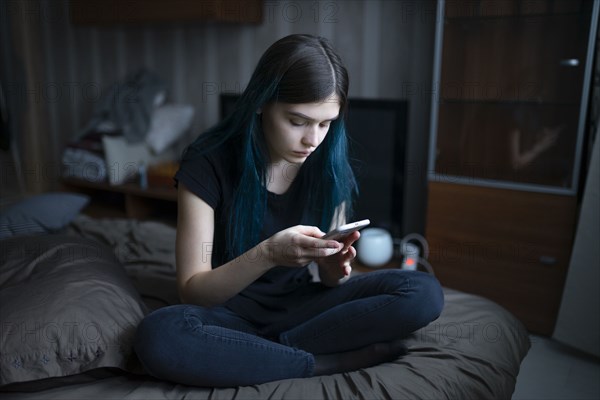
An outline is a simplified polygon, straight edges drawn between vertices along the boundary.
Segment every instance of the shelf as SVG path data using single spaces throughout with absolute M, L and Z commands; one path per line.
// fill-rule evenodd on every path
M 102 182 L 95 182 L 72 178 L 63 178 L 63 183 L 70 186 L 115 192 L 120 193 L 135 195 L 148 198 L 158 199 L 172 201 L 177 201 L 177 191 L 174 187 L 162 186 L 155 186 L 144 189 L 142 188 L 136 183 L 131 182 L 118 185 L 112 185 Z
M 96 217 L 123 217 L 139 219 L 149 219 L 173 222 L 176 218 L 177 200 L 177 191 L 174 187 L 166 186 L 151 186 L 145 189 L 141 188 L 137 183 L 131 182 L 118 185 L 112 185 L 102 182 L 94 182 L 72 178 L 66 178 L 61 181 L 67 190 L 80 192 L 88 195 L 92 198 L 90 204 L 83 212 Z
M 227 0 L 213 1 L 180 0 L 176 2 L 165 0 L 73 0 L 69 2 L 71 21 L 77 25 L 104 25 L 127 24 L 132 25 L 165 23 L 198 22 L 254 23 L 261 23 L 263 19 L 263 0 Z
M 558 15 L 569 15 L 590 12 L 592 2 L 584 0 L 556 0 L 551 2 L 545 1 L 498 0 L 446 0 L 446 19 L 470 19 L 483 20 L 505 18 L 528 17 L 550 17 Z

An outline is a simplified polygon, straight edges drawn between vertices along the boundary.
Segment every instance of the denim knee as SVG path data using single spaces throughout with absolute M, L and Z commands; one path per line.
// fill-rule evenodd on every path
M 426 307 L 424 307 L 429 313 L 429 323 L 439 317 L 444 307 L 444 294 L 441 285 L 435 276 L 427 273 L 417 272 L 416 276 L 412 279 L 417 279 L 419 282 L 421 303 Z
M 176 356 L 168 347 L 173 341 L 177 341 L 177 328 L 184 329 L 184 323 L 183 313 L 186 305 L 174 305 L 156 310 L 146 316 L 137 327 L 134 342 L 134 350 L 143 366 L 146 371 L 151 375 L 160 378 L 165 378 L 164 373 L 165 366 L 177 362 Z
M 392 270 L 389 277 L 393 281 L 395 280 L 396 289 L 395 293 L 402 298 L 401 305 L 402 310 L 400 311 L 405 318 L 411 315 L 408 319 L 414 322 L 413 329 L 417 329 L 426 325 L 438 318 L 443 310 L 444 302 L 444 296 L 442 288 L 438 280 L 433 275 L 419 271 L 414 271 Z

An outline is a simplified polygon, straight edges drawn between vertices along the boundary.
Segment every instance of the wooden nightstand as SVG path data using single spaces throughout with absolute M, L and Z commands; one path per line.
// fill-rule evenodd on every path
M 177 190 L 172 186 L 150 186 L 144 190 L 138 183 L 130 182 L 118 185 L 112 185 L 102 182 L 94 182 L 72 178 L 66 178 L 61 181 L 65 190 L 88 194 L 91 198 L 91 203 L 83 210 L 85 214 L 95 217 L 116 217 L 142 219 L 153 219 L 162 220 L 172 223 L 176 222 Z

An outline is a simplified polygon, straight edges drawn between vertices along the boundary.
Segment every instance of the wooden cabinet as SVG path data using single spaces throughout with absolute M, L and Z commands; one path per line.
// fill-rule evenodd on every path
M 487 187 L 438 182 L 430 182 L 427 233 L 430 249 L 430 262 L 434 267 L 436 275 L 443 285 L 491 298 L 508 309 L 527 326 L 530 331 L 551 335 L 561 299 L 563 286 L 569 263 L 576 218 L 577 202 L 575 197 Z
M 71 178 L 67 178 L 62 181 L 63 186 L 66 190 L 79 192 L 89 195 L 91 199 L 90 204 L 82 211 L 91 216 L 100 218 L 109 217 L 159 220 L 173 224 L 176 222 L 177 200 L 177 190 L 171 186 L 150 186 L 144 190 L 138 183 L 130 182 L 118 185 L 112 185 Z
M 125 0 L 73 0 L 69 1 L 71 19 L 74 24 L 83 25 L 145 24 L 153 23 L 194 22 L 205 22 L 209 21 L 231 23 L 260 23 L 263 19 L 263 0 Z
M 486 296 L 509 309 L 533 332 L 550 335 L 554 326 L 569 262 L 577 212 L 577 198 L 589 84 L 599 4 L 591 1 L 501 1 L 439 1 L 439 15 L 443 15 L 443 23 L 438 24 L 435 73 L 439 88 L 432 101 L 428 205 L 426 234 L 431 250 L 431 261 L 443 285 Z

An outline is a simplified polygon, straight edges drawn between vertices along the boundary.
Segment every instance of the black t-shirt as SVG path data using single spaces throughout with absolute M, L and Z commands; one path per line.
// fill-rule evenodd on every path
M 184 158 L 178 171 L 175 176 L 175 180 L 184 184 L 188 190 L 195 194 L 213 208 L 215 215 L 215 225 L 212 252 L 212 267 L 216 268 L 229 261 L 226 249 L 227 228 L 231 206 L 240 171 L 240 158 L 236 141 L 229 141 L 207 154 Z M 285 193 L 280 195 L 268 191 L 267 208 L 260 236 L 261 241 L 284 229 L 299 224 L 317 226 L 319 221 L 317 214 L 305 209 L 307 190 L 302 167 L 290 187 Z M 251 313 L 249 305 L 244 303 L 240 297 L 271 305 L 277 297 L 290 293 L 313 279 L 306 268 L 275 267 L 261 277 L 236 297 L 234 303 Z

